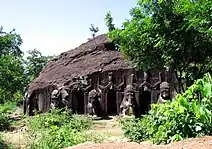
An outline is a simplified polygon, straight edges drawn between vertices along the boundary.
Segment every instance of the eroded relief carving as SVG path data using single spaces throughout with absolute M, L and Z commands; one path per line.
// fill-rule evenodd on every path
M 151 87 L 151 76 L 150 72 L 144 72 L 143 78 L 143 82 L 139 87 L 140 94 L 139 99 L 140 97 L 139 101 L 140 105 L 139 115 L 141 115 L 142 113 L 142 115 L 147 113 L 150 109 L 151 99 L 152 88 Z
M 124 92 L 124 90 L 125 80 L 123 76 L 122 77 L 118 77 L 115 89 L 116 91 L 116 96 L 117 102 L 116 100 L 117 108 L 117 113 L 120 114 L 121 114 L 120 106 L 123 98 Z
M 171 101 L 170 92 L 170 86 L 168 82 L 162 82 L 160 85 L 160 93 L 157 103 L 162 104 L 168 101 Z
M 61 87 L 52 91 L 51 96 L 51 108 L 63 108 L 67 106 L 68 106 L 68 101 L 67 99 L 68 95 L 69 95 L 64 86 Z
M 120 107 L 121 113 L 123 116 L 133 114 L 134 112 L 134 106 L 135 94 L 134 96 L 135 91 L 132 85 L 127 85 L 124 91 L 124 97 L 121 103 Z
M 103 91 L 106 91 L 110 89 L 113 89 L 114 84 L 113 83 L 113 79 L 112 81 L 113 77 L 113 73 L 111 72 L 109 72 L 108 75 L 108 84 L 104 86 L 103 87 L 99 81 L 99 77 L 98 80 L 98 88 Z
M 88 95 L 88 105 L 87 103 L 88 112 L 89 114 L 99 116 L 97 117 L 102 117 L 103 115 L 102 111 L 103 113 L 103 111 L 100 104 L 101 104 L 100 101 L 101 103 L 100 98 L 101 98 L 100 96 L 100 92 L 99 94 L 98 90 L 94 89 L 90 91 Z

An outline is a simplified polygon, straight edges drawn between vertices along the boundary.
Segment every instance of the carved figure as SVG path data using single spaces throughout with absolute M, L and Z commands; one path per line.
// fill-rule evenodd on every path
M 75 77 L 72 79 L 72 83 L 69 85 L 68 86 L 68 87 L 72 92 L 78 90 L 79 90 L 81 85 L 80 84 L 80 79 Z
M 152 95 L 151 99 L 151 103 L 157 103 L 158 99 L 159 99 L 160 91 L 160 84 L 165 81 L 164 79 L 164 75 L 163 77 L 161 72 L 159 72 L 159 81 L 157 82 L 152 86 L 151 87 L 153 90 L 152 94 L 151 97 Z
M 162 82 L 160 85 L 160 94 L 158 100 L 158 102 L 156 103 L 162 104 L 166 102 L 171 100 L 170 93 L 170 88 L 169 83 L 165 82 Z
M 142 89 L 142 91 L 149 91 L 147 90 L 151 88 L 150 79 L 150 75 L 146 72 L 144 72 L 144 81 L 139 87 L 139 89 Z
M 116 90 L 120 92 L 121 91 L 123 86 L 125 83 L 124 77 L 120 77 L 122 78 L 119 78 L 119 83 L 121 83 L 116 86 Z
M 102 112 L 101 114 L 101 110 L 99 98 L 99 94 L 97 90 L 95 89 L 94 89 L 90 91 L 88 97 L 88 105 L 87 103 L 88 112 L 89 114 L 94 115 L 94 114 L 98 116 L 101 116 Z
M 120 107 L 121 113 L 123 116 L 128 115 L 132 114 L 131 113 L 132 111 L 132 113 L 134 112 L 133 108 L 134 110 L 134 103 L 133 103 L 135 99 L 134 92 L 135 91 L 132 85 L 127 85 L 127 86 L 124 91 L 124 97 L 121 103 Z
M 83 85 L 87 86 L 83 88 L 84 91 L 88 91 L 90 87 L 91 89 L 92 85 L 92 79 L 90 79 L 86 78 L 86 84 Z
M 140 97 L 139 101 L 140 105 L 139 115 L 141 114 L 145 114 L 149 111 L 151 103 L 151 86 L 150 82 L 151 84 L 150 80 L 151 76 L 150 72 L 146 71 L 148 72 L 144 72 L 144 77 L 143 75 L 144 82 L 139 86 L 139 90 L 142 92 L 138 93 L 141 95 L 139 95 Z
M 152 87 L 154 89 L 159 90 L 160 88 L 160 84 L 163 82 L 167 82 L 167 71 L 163 72 L 164 73 L 160 72 L 159 73 L 159 81 L 155 83 Z
M 87 103 L 88 114 L 93 115 L 95 114 L 94 108 L 93 101 L 96 100 L 97 96 L 97 91 L 94 89 L 90 91 L 88 95 L 88 105 Z
M 108 81 L 109 81 L 107 85 L 105 86 L 100 85 L 99 82 L 99 77 L 98 80 L 98 88 L 103 91 L 111 89 L 113 89 L 113 83 L 112 76 L 112 72 L 111 72 L 109 73 L 108 74 Z
M 130 83 L 136 91 L 138 89 L 138 85 L 139 84 L 135 83 L 136 82 L 135 79 L 135 75 L 133 74 L 131 74 L 131 75 Z
M 89 80 L 87 75 L 82 77 L 81 76 L 80 83 L 84 86 L 90 85 L 88 84 L 90 79 Z
M 62 108 L 66 106 L 67 106 L 68 102 L 67 99 L 68 95 L 69 95 L 64 86 L 63 86 L 58 89 L 53 90 L 51 94 L 51 108 L 57 108 L 55 107 L 59 108 Z
M 37 95 L 38 96 L 36 91 L 28 92 L 28 90 L 25 94 L 24 101 L 23 100 L 24 108 L 24 114 L 28 113 L 29 116 L 33 116 L 34 114 L 34 110 L 38 111 L 38 99 Z
M 29 100 L 30 94 L 27 92 L 25 92 L 23 103 L 23 107 L 24 109 L 23 110 L 24 114 L 28 113 L 29 111 L 28 112 L 29 108 Z

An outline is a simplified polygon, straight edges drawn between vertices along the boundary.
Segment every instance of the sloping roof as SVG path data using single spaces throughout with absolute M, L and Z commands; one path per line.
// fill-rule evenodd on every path
M 132 62 L 124 60 L 124 55 L 118 51 L 114 51 L 114 46 L 108 40 L 107 36 L 104 34 L 96 37 L 83 44 L 76 48 L 63 53 L 58 56 L 47 64 L 43 70 L 42 70 L 37 78 L 29 84 L 28 90 L 35 90 L 46 86 L 53 85 L 61 86 L 75 77 L 83 76 L 92 74 L 98 72 L 100 69 L 102 72 L 112 70 L 129 69 L 133 68 Z

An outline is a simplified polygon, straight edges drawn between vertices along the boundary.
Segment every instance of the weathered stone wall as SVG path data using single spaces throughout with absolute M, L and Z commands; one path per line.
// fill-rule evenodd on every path
M 63 86 L 67 87 L 67 92 L 69 93 L 68 102 L 68 107 L 71 108 L 72 107 L 76 112 L 78 108 L 82 112 L 82 107 L 79 103 L 83 102 L 84 110 L 84 114 L 88 110 L 86 109 L 88 94 L 92 89 L 98 89 L 99 84 L 104 87 L 109 83 L 108 73 L 113 72 L 113 78 L 112 80 L 113 84 L 113 89 L 116 93 L 117 105 L 118 112 L 120 103 L 123 98 L 124 89 L 127 85 L 132 84 L 138 86 L 144 82 L 143 76 L 143 72 L 139 72 L 134 70 L 134 66 L 131 61 L 125 60 L 123 53 L 114 50 L 113 44 L 109 42 L 106 35 L 100 35 L 76 48 L 61 54 L 47 64 L 38 77 L 33 81 L 29 85 L 28 91 L 33 93 L 30 99 L 33 104 L 32 108 L 36 109 L 34 103 L 38 102 L 38 111 L 45 112 L 49 110 L 51 102 L 51 92 L 55 89 L 59 88 Z M 90 80 L 91 78 L 91 88 L 88 84 L 84 86 L 79 83 L 73 81 L 74 78 L 82 77 L 87 75 Z M 103 108 L 107 113 L 106 105 L 107 100 L 108 88 L 106 91 L 102 90 L 101 96 L 101 103 Z M 159 81 L 159 74 L 162 70 L 158 71 L 152 72 L 152 79 L 151 83 L 152 85 Z M 155 102 L 159 93 L 159 88 L 157 87 L 156 89 L 151 91 L 152 99 L 151 103 Z M 172 96 L 174 96 L 174 80 L 168 73 L 167 80 L 170 84 L 171 88 Z M 137 102 L 139 102 L 140 91 L 136 89 L 135 93 Z M 118 90 L 117 88 L 123 81 L 124 79 L 124 83 Z M 162 76 L 162 82 L 167 79 L 163 76 Z M 131 74 L 135 74 L 133 80 Z M 84 99 L 82 100 L 78 99 L 79 97 Z

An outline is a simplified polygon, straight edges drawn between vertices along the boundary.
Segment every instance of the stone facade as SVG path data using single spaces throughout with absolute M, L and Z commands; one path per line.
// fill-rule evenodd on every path
M 110 71 L 102 73 L 96 73 L 92 75 L 88 76 L 81 76 L 78 78 L 74 78 L 72 83 L 64 87 L 68 94 L 67 98 L 64 100 L 67 100 L 67 107 L 75 113 L 82 114 L 89 114 L 88 103 L 89 97 L 89 93 L 95 89 L 98 99 L 99 104 L 95 106 L 97 113 L 95 113 L 99 116 L 118 115 L 122 113 L 121 107 L 124 97 L 124 92 L 127 86 L 131 85 L 133 89 L 133 99 L 132 103 L 134 108 L 133 113 L 137 116 L 144 114 L 149 110 L 152 103 L 156 103 L 159 97 L 160 93 L 160 87 L 161 83 L 166 82 L 172 83 L 172 79 L 168 73 L 169 72 L 161 72 L 152 76 L 146 73 L 138 73 L 132 70 L 121 70 L 117 71 Z M 33 103 L 34 109 L 40 112 L 45 112 L 50 109 L 51 99 L 51 93 L 57 88 L 52 86 L 48 86 L 44 88 L 37 92 L 36 97 L 35 95 L 30 99 Z
M 174 76 L 165 71 L 158 70 L 150 73 L 149 71 L 145 72 L 138 72 L 131 61 L 125 59 L 124 54 L 114 49 L 115 46 L 109 42 L 107 36 L 103 34 L 92 39 L 76 48 L 63 53 L 62 53 L 54 59 L 50 61 L 40 73 L 38 77 L 29 84 L 27 91 L 27 95 L 24 102 L 24 112 L 33 115 L 33 110 L 40 112 L 47 112 L 52 106 L 67 107 L 75 113 L 84 114 L 93 113 L 93 112 L 99 116 L 118 115 L 121 113 L 129 113 L 128 109 L 132 109 L 133 113 L 137 116 L 144 114 L 150 109 L 150 103 L 156 103 L 160 95 L 160 84 L 163 82 L 169 82 L 172 98 L 174 95 L 174 84 L 176 84 Z

